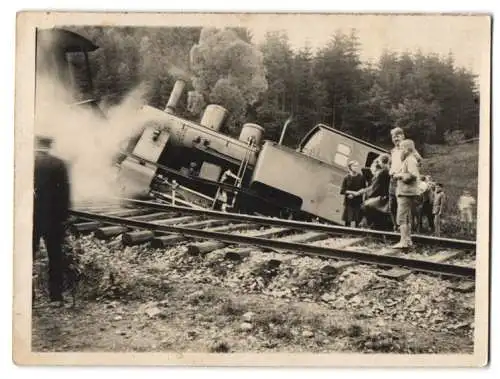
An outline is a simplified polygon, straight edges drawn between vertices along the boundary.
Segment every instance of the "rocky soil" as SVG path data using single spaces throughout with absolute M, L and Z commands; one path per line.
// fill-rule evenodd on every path
M 148 248 L 144 246 L 123 247 L 119 238 L 105 242 L 86 236 L 77 239 L 82 248 L 77 263 L 81 274 L 74 308 L 52 309 L 46 303 L 46 259 L 38 258 L 34 271 L 37 294 L 33 309 L 33 351 L 171 351 L 194 352 L 326 352 L 473 353 L 474 292 L 462 283 L 410 272 L 398 279 L 381 276 L 384 270 L 366 265 L 348 265 L 339 273 L 324 269 L 333 263 L 319 259 L 275 252 L 252 251 L 242 260 L 227 259 L 226 253 L 235 249 L 222 249 L 204 256 L 189 256 L 183 246 L 168 250 Z

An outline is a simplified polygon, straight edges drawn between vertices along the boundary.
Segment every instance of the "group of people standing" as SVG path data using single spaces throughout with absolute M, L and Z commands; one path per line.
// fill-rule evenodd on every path
M 348 162 L 348 173 L 344 179 L 341 188 L 340 193 L 345 195 L 343 219 L 346 226 L 350 226 L 354 223 L 355 227 L 360 226 L 361 222 L 365 221 L 368 226 L 379 228 L 383 228 L 382 223 L 382 217 L 378 213 L 387 213 L 388 207 L 388 195 L 390 182 L 389 169 L 389 156 L 383 155 L 374 161 L 371 167 L 372 177 L 370 181 L 361 173 L 359 164 L 356 160 Z
M 444 210 L 445 196 L 442 183 L 432 183 L 430 176 L 421 175 L 420 168 L 423 159 L 416 149 L 413 141 L 405 138 L 404 131 L 400 128 L 391 129 L 391 135 L 394 146 L 390 155 L 382 154 L 373 162 L 370 168 L 372 176 L 370 182 L 360 171 L 359 163 L 355 161 L 348 162 L 348 173 L 344 179 L 341 188 L 340 193 L 345 196 L 343 219 L 346 226 L 360 226 L 386 230 L 392 228 L 400 233 L 401 239 L 393 248 L 407 248 L 412 246 L 411 233 L 416 225 L 420 230 L 423 216 L 427 218 L 430 229 L 437 235 L 441 235 L 441 216 Z M 468 211 L 461 212 L 466 219 L 472 221 L 470 206 L 473 202 L 469 197 L 460 201 L 467 206 Z

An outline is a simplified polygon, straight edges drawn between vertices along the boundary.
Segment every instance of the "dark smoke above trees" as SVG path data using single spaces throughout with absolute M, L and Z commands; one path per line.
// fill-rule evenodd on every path
M 307 46 L 298 50 L 292 49 L 285 31 L 269 32 L 259 46 L 253 44 L 251 32 L 244 28 L 211 29 L 176 27 L 169 28 L 123 27 L 71 27 L 102 47 L 90 54 L 96 95 L 111 105 L 118 103 L 130 90 L 141 84 L 145 89 L 145 101 L 163 110 L 175 80 L 181 77 L 188 82 L 187 92 L 180 101 L 184 105 L 183 116 L 198 121 L 202 108 L 209 103 L 220 104 L 232 112 L 223 131 L 236 136 L 244 121 L 257 122 L 266 129 L 265 139 L 278 140 L 284 122 L 292 114 L 294 118 L 283 143 L 293 145 L 317 123 L 322 122 L 362 138 L 382 145 L 389 144 L 388 133 L 392 127 L 400 126 L 421 146 L 425 143 L 444 143 L 449 139 L 477 137 L 479 132 L 479 92 L 476 86 L 476 77 L 469 71 L 456 65 L 452 55 L 444 57 L 420 52 L 397 54 L 386 50 L 375 64 L 363 63 L 360 57 L 361 42 L 354 29 L 348 32 L 337 31 L 326 45 L 316 51 Z M 188 96 L 192 104 L 188 107 Z

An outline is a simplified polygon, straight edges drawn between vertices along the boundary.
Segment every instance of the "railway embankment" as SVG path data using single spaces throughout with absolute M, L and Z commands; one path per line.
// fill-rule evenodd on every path
M 333 352 L 466 353 L 473 351 L 474 287 L 459 287 L 455 281 L 423 274 L 416 274 L 388 277 L 380 276 L 372 266 L 354 265 L 347 267 L 338 275 L 320 274 L 325 261 L 316 258 L 255 251 L 243 260 L 231 260 L 228 248 L 217 249 L 203 256 L 189 254 L 185 246 L 163 249 L 153 249 L 144 245 L 124 246 L 120 238 L 104 241 L 89 235 L 80 238 L 86 274 L 80 285 L 75 308 L 51 309 L 46 306 L 41 284 L 46 267 L 43 259 L 37 267 L 39 289 L 33 313 L 33 349 L 39 351 L 102 351 L 169 351 L 238 352 L 252 351 L 289 352 Z M 56 325 L 59 331 L 57 335 L 47 332 Z

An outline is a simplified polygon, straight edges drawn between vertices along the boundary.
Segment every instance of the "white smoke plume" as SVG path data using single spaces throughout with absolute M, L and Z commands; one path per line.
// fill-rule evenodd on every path
M 52 153 L 68 163 L 71 184 L 72 202 L 77 203 L 83 201 L 105 201 L 111 197 L 124 196 L 116 182 L 117 168 L 113 165 L 113 161 L 124 143 L 139 132 L 143 124 L 140 119 L 139 108 L 144 104 L 143 95 L 144 89 L 140 87 L 131 92 L 121 104 L 109 109 L 106 120 L 90 109 L 75 105 L 71 105 L 73 97 L 71 92 L 63 87 L 52 78 L 43 77 L 37 81 L 37 100 L 35 116 L 35 135 L 43 135 L 53 138 Z

